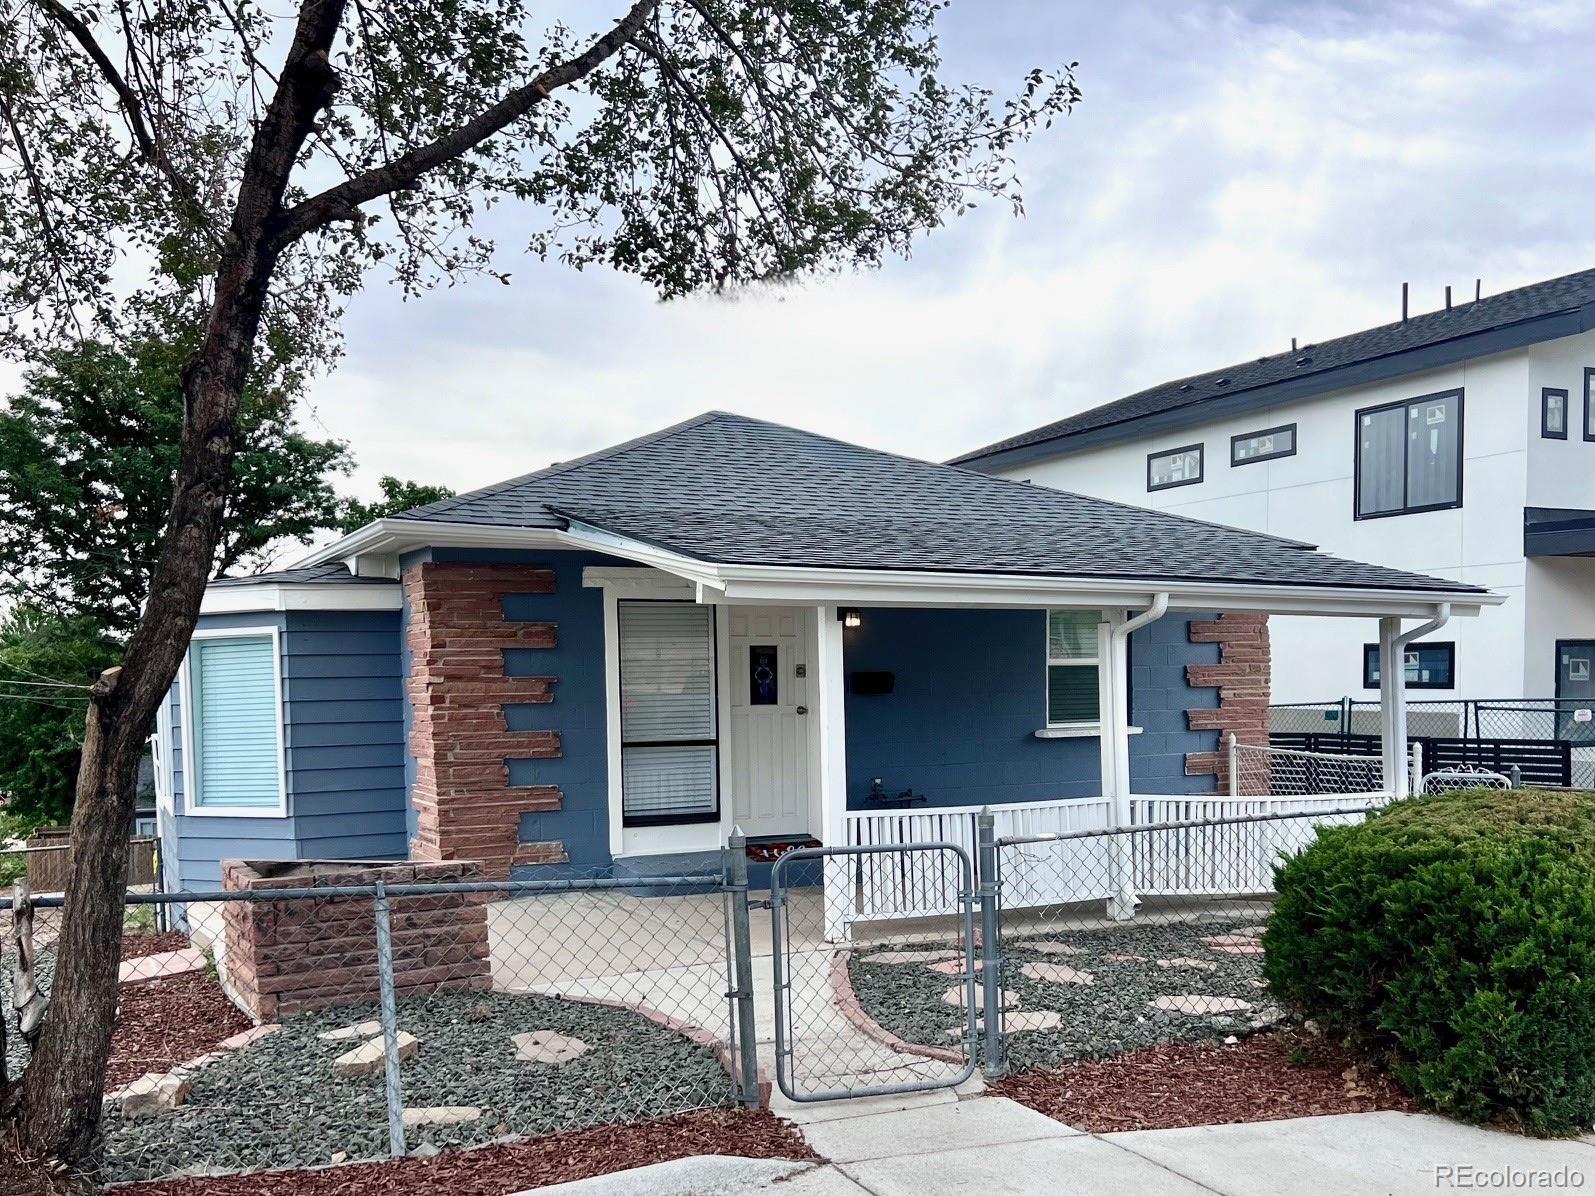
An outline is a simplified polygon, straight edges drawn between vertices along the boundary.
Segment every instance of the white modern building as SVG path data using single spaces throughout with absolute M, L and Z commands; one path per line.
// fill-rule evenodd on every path
M 1476 619 L 1453 621 L 1407 651 L 1405 665 L 1411 698 L 1595 698 L 1595 269 L 1159 385 L 963 455 L 955 463 L 979 471 L 1303 541 L 1330 553 L 1488 587 L 1510 599 Z M 1364 628 L 1346 620 L 1275 620 L 1273 682 L 1275 703 L 1378 698 L 1378 654 Z

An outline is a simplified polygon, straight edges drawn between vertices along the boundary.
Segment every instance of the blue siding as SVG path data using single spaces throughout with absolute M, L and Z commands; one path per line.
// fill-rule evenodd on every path
M 520 842 L 562 841 L 573 868 L 608 865 L 608 788 L 603 643 L 603 597 L 600 589 L 582 587 L 582 569 L 589 565 L 623 565 L 629 563 L 597 554 L 500 550 L 436 549 L 404 557 L 403 569 L 422 562 L 527 565 L 553 568 L 556 581 L 553 593 L 507 593 L 502 603 L 506 620 L 555 623 L 556 646 L 549 649 L 509 649 L 504 652 L 505 672 L 511 676 L 546 676 L 555 678 L 552 702 L 507 704 L 503 712 L 510 730 L 555 730 L 561 734 L 561 755 L 552 759 L 507 759 L 509 778 L 512 785 L 555 785 L 562 791 L 561 810 L 523 816 L 519 833 Z M 413 780 L 414 762 L 407 754 L 407 767 Z M 515 875 L 528 875 L 538 870 L 522 868 Z
M 201 616 L 200 628 L 276 626 L 280 631 L 283 686 L 283 726 L 288 802 L 287 817 L 213 817 L 188 814 L 183 772 L 182 728 L 185 717 L 180 684 L 173 686 L 172 705 L 174 810 L 176 814 L 175 868 L 170 880 L 183 889 L 219 886 L 219 861 L 228 858 L 402 858 L 406 852 L 402 679 L 399 668 L 399 612 L 299 612 Z
M 873 609 L 864 611 L 862 626 L 846 632 L 846 671 L 888 671 L 895 675 L 894 693 L 878 696 L 846 695 L 848 807 L 863 809 L 872 778 L 880 778 L 888 793 L 911 788 L 932 806 L 997 804 L 1094 796 L 1100 794 L 1100 748 L 1098 738 L 1038 739 L 1034 733 L 1045 724 L 1045 615 L 1042 611 Z M 1132 719 L 1144 732 L 1131 739 L 1132 785 L 1143 792 L 1198 792 L 1212 789 L 1213 777 L 1184 777 L 1184 752 L 1213 750 L 1217 734 L 1186 731 L 1184 710 L 1216 704 L 1216 692 L 1186 686 L 1184 665 L 1217 662 L 1217 646 L 1188 644 L 1189 616 L 1169 616 L 1132 636 Z

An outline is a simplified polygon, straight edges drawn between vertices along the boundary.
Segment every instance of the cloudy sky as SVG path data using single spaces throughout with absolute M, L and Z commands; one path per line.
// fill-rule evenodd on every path
M 1020 154 L 1029 214 L 1019 221 L 986 207 L 922 242 L 912 260 L 767 296 L 661 303 L 631 278 L 505 258 L 515 283 L 474 282 L 403 303 L 397 290 L 376 282 L 350 307 L 345 362 L 313 391 L 314 421 L 353 443 L 362 466 L 352 485 L 369 493 L 382 472 L 466 489 L 576 455 L 714 407 L 775 419 L 880 447 L 939 459 L 1171 377 L 1396 318 L 1402 280 L 1413 283 L 1415 311 L 1439 306 L 1447 282 L 1469 295 L 1478 276 L 1488 292 L 1595 265 L 1595 87 L 1591 87 L 1595 6 L 1578 0 L 1515 3 L 1329 0 L 1217 3 L 1165 0 L 959 0 L 943 24 L 951 73 L 1002 86 L 1031 66 L 1078 59 L 1084 103 Z M 595 29 L 613 5 L 591 0 Z

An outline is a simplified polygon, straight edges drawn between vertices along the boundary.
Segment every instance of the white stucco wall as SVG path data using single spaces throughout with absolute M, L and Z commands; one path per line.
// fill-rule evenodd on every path
M 1334 554 L 1490 587 L 1508 596 L 1507 603 L 1474 619 L 1458 619 L 1433 638 L 1457 643 L 1457 688 L 1413 694 L 1424 698 L 1549 695 L 1555 638 L 1576 638 L 1595 615 L 1595 578 L 1584 559 L 1531 570 L 1523 555 L 1523 509 L 1526 505 L 1595 508 L 1595 444 L 1581 440 L 1583 366 L 1595 364 L 1595 332 L 1390 381 L 1356 388 L 1009 469 L 1003 475 L 1306 541 Z M 1457 509 L 1361 520 L 1354 519 L 1356 411 L 1459 387 L 1464 392 L 1463 505 Z M 1372 620 L 1275 619 L 1274 700 L 1282 702 L 1377 696 L 1361 686 L 1361 646 L 1378 638 Z M 1155 492 L 1146 491 L 1147 454 L 1196 442 L 1206 445 L 1203 483 Z M 1230 436 L 1296 423 L 1297 455 L 1268 462 L 1230 465 Z M 1540 439 L 1539 393 L 1544 384 L 1569 389 L 1571 430 L 1567 442 Z M 1544 575 L 1548 588 L 1531 602 L 1525 587 Z

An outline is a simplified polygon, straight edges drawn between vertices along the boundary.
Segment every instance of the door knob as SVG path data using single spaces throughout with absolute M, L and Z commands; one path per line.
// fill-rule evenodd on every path
M 803 705 L 796 706 L 796 713 L 799 715 L 806 715 L 808 711 L 807 707 Z

